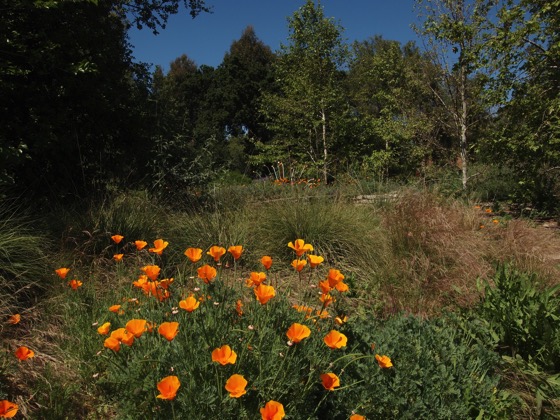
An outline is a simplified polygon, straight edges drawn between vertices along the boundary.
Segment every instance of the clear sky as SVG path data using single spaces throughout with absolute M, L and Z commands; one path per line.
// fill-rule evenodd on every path
M 250 24 L 254 27 L 257 37 L 274 51 L 278 50 L 281 44 L 287 44 L 288 28 L 287 19 L 300 7 L 305 4 L 305 0 L 207 0 L 206 4 L 213 7 L 213 14 L 203 14 L 193 19 L 183 9 L 179 15 L 171 16 L 166 28 L 156 35 L 146 28 L 140 31 L 131 28 L 129 35 L 135 61 L 161 65 L 165 70 L 169 70 L 169 63 L 184 53 L 198 65 L 206 64 L 215 67 L 221 63 L 232 42 L 239 39 L 244 29 Z M 381 35 L 386 39 L 404 42 L 418 39 L 410 25 L 415 21 L 414 0 L 320 0 L 326 17 L 332 17 L 344 28 L 343 37 L 347 42 L 362 41 L 374 35 Z

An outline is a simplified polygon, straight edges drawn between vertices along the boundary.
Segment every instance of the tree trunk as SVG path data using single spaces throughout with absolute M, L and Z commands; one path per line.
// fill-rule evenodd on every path
M 460 84 L 461 108 L 461 114 L 459 119 L 460 127 L 460 151 L 462 163 L 461 164 L 463 190 L 467 189 L 467 184 L 468 178 L 467 174 L 468 164 L 468 149 L 467 126 L 467 115 L 468 110 L 467 106 L 466 89 L 467 89 L 466 82 L 466 69 L 463 63 L 460 70 Z
M 321 111 L 322 125 L 322 129 L 323 151 L 323 173 L 324 183 L 326 186 L 327 182 L 327 166 L 328 150 L 327 146 L 326 129 L 326 117 L 325 110 L 323 109 Z

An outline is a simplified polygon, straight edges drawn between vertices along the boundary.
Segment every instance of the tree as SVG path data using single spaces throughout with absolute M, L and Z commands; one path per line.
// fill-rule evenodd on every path
M 423 22 L 421 27 L 416 29 L 427 41 L 429 52 L 434 62 L 441 70 L 439 86 L 432 88 L 433 93 L 450 117 L 453 123 L 460 150 L 459 154 L 463 188 L 466 189 L 469 178 L 468 173 L 469 147 L 469 127 L 471 123 L 471 108 L 473 104 L 473 95 L 471 95 L 469 79 L 482 69 L 482 55 L 481 51 L 485 43 L 488 32 L 488 15 L 493 2 L 485 0 L 417 0 L 418 7 L 422 9 L 420 17 Z
M 271 128 L 275 135 L 275 143 L 268 148 L 268 160 L 283 159 L 291 159 L 300 163 L 311 158 L 314 167 L 321 170 L 323 180 L 327 182 L 330 162 L 329 151 L 336 141 L 336 130 L 337 120 L 347 107 L 342 88 L 343 73 L 341 70 L 347 59 L 348 53 L 341 37 L 342 29 L 331 19 L 325 17 L 320 3 L 316 6 L 312 0 L 308 0 L 289 20 L 289 46 L 282 45 L 275 67 L 275 73 L 280 93 L 266 94 L 263 100 L 262 112 L 269 118 Z

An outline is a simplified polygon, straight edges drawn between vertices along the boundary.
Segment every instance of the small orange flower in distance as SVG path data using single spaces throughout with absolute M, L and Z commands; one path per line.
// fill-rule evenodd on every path
M 491 221 L 495 224 L 499 224 L 500 223 L 498 219 L 494 219 Z
M 176 394 L 181 384 L 177 376 L 170 376 L 163 378 L 159 383 L 158 381 L 157 387 L 160 393 L 156 398 L 167 400 L 173 400 L 176 396 Z
M 80 281 L 76 279 L 74 279 L 69 282 L 68 281 L 68 285 L 74 290 L 78 290 L 77 289 L 82 286 L 83 283 Z
M 217 263 L 220 259 L 226 252 L 225 248 L 218 246 L 212 246 L 206 254 L 210 255 Z
M 324 307 L 326 307 L 328 306 L 335 301 L 334 297 L 332 295 L 328 294 L 322 293 L 320 297 L 320 301 L 322 302 Z
M 162 255 L 163 250 L 167 247 L 169 243 L 168 242 L 163 240 L 164 239 L 156 239 L 154 242 L 154 246 L 153 248 L 149 248 L 149 251 L 158 255 Z
M 169 341 L 171 341 L 174 339 L 178 332 L 179 323 L 177 322 L 164 322 L 159 326 L 158 331 L 160 335 L 161 335 Z
M 117 244 L 119 244 L 122 240 L 123 238 L 124 240 L 124 236 L 120 235 L 115 235 L 111 236 L 111 239 Z
M 335 330 L 331 330 L 324 338 L 324 341 L 326 345 L 332 349 L 339 349 L 342 347 L 346 346 L 347 342 L 347 337 L 343 334 Z
M 35 355 L 34 351 L 30 350 L 28 347 L 22 346 L 16 350 L 15 355 L 20 361 L 23 361 L 34 357 Z
M 246 280 L 246 284 L 248 287 L 257 286 L 264 282 L 266 279 L 266 274 L 263 272 L 251 272 L 250 274 L 250 278 Z
M 136 338 L 138 338 L 146 331 L 146 327 L 147 321 L 142 319 L 131 319 L 133 320 L 128 321 L 125 327 L 127 331 L 131 334 Z
M 140 251 L 145 248 L 148 244 L 146 241 L 140 240 L 136 240 L 134 243 L 136 247 L 137 250 Z
M 202 266 L 197 269 L 197 273 L 198 277 L 202 279 L 207 284 L 208 284 L 216 277 L 217 273 L 216 269 L 215 268 L 211 266 L 206 264 L 206 265 Z
M 486 208 L 485 211 L 487 213 L 492 213 L 492 209 L 490 208 Z
M 115 254 L 114 256 L 113 254 L 113 259 L 118 262 L 122 260 L 124 255 L 125 254 Z
M 253 289 L 256 296 L 256 298 L 262 305 L 266 304 L 269 300 L 275 296 L 275 290 L 272 286 L 264 285 L 266 284 L 261 284 Z
M 148 265 L 141 268 L 141 269 L 147 276 L 150 280 L 155 281 L 159 275 L 161 270 L 160 266 L 154 265 Z
M 311 269 L 316 267 L 324 261 L 324 258 L 321 256 L 312 255 L 308 255 L 308 257 Z
M 113 305 L 107 309 L 109 310 L 109 311 L 117 314 L 121 313 L 121 305 Z
M 1 400 L 0 403 L 0 418 L 13 418 L 17 413 L 19 408 L 17 404 L 14 403 L 7 400 Z
M 219 363 L 222 365 L 231 364 L 235 364 L 237 358 L 237 354 L 231 349 L 229 345 L 225 345 L 212 351 L 212 361 Z
M 188 312 L 192 312 L 198 308 L 200 304 L 200 302 L 192 295 L 191 295 L 185 299 L 180 301 L 179 303 L 179 307 L 187 311 Z
M 110 322 L 105 322 L 104 324 L 97 328 L 97 332 L 101 335 L 106 335 L 108 334 L 110 330 L 111 324 Z
M 114 352 L 118 352 L 120 349 L 120 341 L 113 337 L 109 337 L 105 339 L 104 343 L 104 347 L 114 351 Z
M 291 264 L 296 270 L 296 271 L 301 272 L 307 263 L 308 262 L 304 259 L 295 259 L 297 260 L 293 260 Z
M 56 274 L 62 279 L 65 279 L 67 275 L 70 270 L 69 268 L 60 268 L 55 270 Z
M 231 246 L 228 248 L 228 252 L 231 253 L 234 259 L 234 260 L 238 260 L 240 257 L 243 251 L 243 247 L 241 245 L 237 245 L 235 246 Z
M 365 420 L 367 419 L 363 416 L 358 414 L 354 414 L 350 416 L 349 420 Z
M 340 382 L 339 378 L 336 374 L 332 373 L 325 373 L 327 374 L 322 374 L 320 375 L 322 382 L 323 387 L 327 390 L 332 391 L 334 391 L 334 387 L 335 388 L 340 386 Z
M 310 336 L 310 329 L 306 326 L 298 323 L 294 323 L 289 328 L 286 333 L 288 339 L 294 343 L 298 343 Z
M 238 398 L 246 393 L 245 387 L 247 386 L 247 382 L 243 376 L 238 374 L 234 374 L 226 381 L 225 389 L 230 393 L 230 397 L 234 398 Z
M 242 311 L 243 304 L 241 300 L 237 300 L 236 305 L 236 311 L 239 317 L 243 315 L 243 309 Z
M 308 251 L 313 251 L 314 249 L 312 245 L 310 244 L 305 244 L 305 241 L 302 239 L 298 239 L 294 242 L 290 242 L 288 243 L 288 247 L 292 248 L 296 253 L 296 255 L 298 258 Z
M 381 368 L 389 368 L 393 367 L 393 365 L 391 359 L 387 356 L 385 355 L 381 356 L 377 354 L 376 355 L 375 357 L 378 363 Z
M 10 324 L 14 325 L 19 323 L 21 320 L 21 315 L 19 314 L 15 314 L 11 316 L 10 316 L 7 322 Z
M 282 420 L 285 416 L 284 408 L 282 404 L 273 400 L 271 400 L 266 403 L 265 407 L 260 408 L 260 411 L 262 420 Z
M 272 264 L 272 258 L 269 256 L 263 256 L 260 261 L 263 266 L 264 266 L 266 270 L 269 270 L 271 268 Z
M 188 257 L 191 262 L 194 263 L 198 262 L 201 259 L 203 250 L 199 248 L 189 248 L 185 250 L 184 255 Z

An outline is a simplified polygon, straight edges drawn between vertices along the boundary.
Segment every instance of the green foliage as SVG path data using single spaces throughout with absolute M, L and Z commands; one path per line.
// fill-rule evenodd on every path
M 512 356 L 518 355 L 529 362 L 533 362 L 545 370 L 557 372 L 560 368 L 560 305 L 559 286 L 543 290 L 539 290 L 538 277 L 534 274 L 523 273 L 507 265 L 500 265 L 497 269 L 492 284 L 487 282 L 483 285 L 484 297 L 476 311 L 482 319 L 486 320 L 499 342 L 498 350 Z

